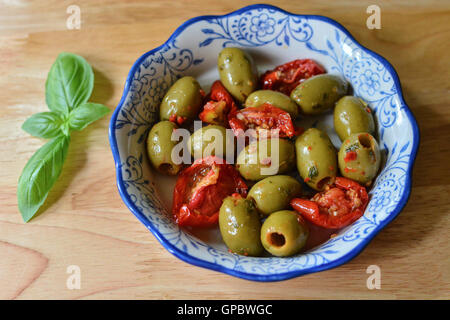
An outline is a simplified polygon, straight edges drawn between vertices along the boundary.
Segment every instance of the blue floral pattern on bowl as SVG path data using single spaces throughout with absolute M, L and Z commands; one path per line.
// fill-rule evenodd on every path
M 419 142 L 418 128 L 415 119 L 403 100 L 399 80 L 392 66 L 383 58 L 358 44 L 346 29 L 333 20 L 321 16 L 295 15 L 269 5 L 253 5 L 223 16 L 204 16 L 191 19 L 178 28 L 165 44 L 146 53 L 135 62 L 127 79 L 123 96 L 111 119 L 110 128 L 110 141 L 116 166 L 119 193 L 128 207 L 170 252 L 186 262 L 247 279 L 261 281 L 278 281 L 339 266 L 356 256 L 380 230 L 396 216 L 406 204 L 411 189 L 411 172 Z M 272 60 L 266 69 L 296 58 L 311 58 L 317 60 L 331 73 L 341 74 L 351 83 L 354 93 L 368 102 L 377 118 L 379 141 L 386 154 L 386 162 L 371 191 L 371 200 L 363 217 L 343 230 L 335 237 L 308 252 L 287 258 L 267 257 L 256 258 L 236 255 L 201 240 L 177 226 L 173 221 L 159 194 L 154 177 L 145 154 L 145 139 L 152 125 L 157 121 L 159 103 L 170 85 L 180 77 L 188 74 L 198 77 L 200 82 L 211 83 L 218 75 L 202 76 L 215 68 L 218 51 L 229 46 L 243 47 L 256 57 L 267 56 Z

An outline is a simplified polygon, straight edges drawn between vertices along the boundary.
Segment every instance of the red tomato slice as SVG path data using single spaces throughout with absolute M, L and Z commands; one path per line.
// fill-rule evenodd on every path
M 260 80 L 263 89 L 279 91 L 287 95 L 290 95 L 291 91 L 303 81 L 315 75 L 325 73 L 325 69 L 312 60 L 310 59 L 298 59 L 276 67 L 275 69 L 267 71 L 262 75 Z
M 203 110 L 199 115 L 200 120 L 207 123 L 219 125 L 227 126 L 227 116 L 232 112 L 236 112 L 238 109 L 232 97 L 225 88 L 219 80 L 218 80 L 213 83 L 209 97 L 211 100 L 204 105 Z
M 306 219 L 312 223 L 319 226 L 330 229 L 342 228 L 354 222 L 362 216 L 369 200 L 368 195 L 365 188 L 354 181 L 343 177 L 337 177 L 334 186 L 325 191 L 318 193 L 310 200 L 296 198 L 291 201 L 291 206 L 297 211 Z
M 231 107 L 231 105 L 235 103 L 234 100 L 231 95 L 226 89 L 223 85 L 220 80 L 217 80 L 212 84 L 211 89 L 210 96 L 212 100 L 217 101 L 225 101 L 228 106 Z
M 226 163 L 223 159 L 214 156 L 210 156 L 205 158 L 196 160 L 191 166 L 183 170 L 178 177 L 175 187 L 173 197 L 173 206 L 172 211 L 176 222 L 181 226 L 209 227 L 216 224 L 218 219 L 219 210 L 222 204 L 224 198 L 234 193 L 238 193 L 246 198 L 248 187 L 233 166 Z
M 255 129 L 257 134 L 261 130 L 270 130 L 279 129 L 279 137 L 291 137 L 295 135 L 296 131 L 290 115 L 286 112 L 268 103 L 265 103 L 257 107 L 248 107 L 240 110 L 230 115 L 229 124 L 235 135 L 238 136 L 247 129 Z

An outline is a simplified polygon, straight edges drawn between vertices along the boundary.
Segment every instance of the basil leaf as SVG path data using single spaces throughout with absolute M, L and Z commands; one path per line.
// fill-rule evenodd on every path
M 61 135 L 48 142 L 44 146 L 37 150 L 27 163 L 20 177 L 17 190 L 18 204 L 19 209 L 25 222 L 29 221 L 35 214 L 39 208 L 44 202 L 50 190 L 60 174 L 67 154 L 70 137 Z
M 91 123 L 99 119 L 105 115 L 110 111 L 107 107 L 101 104 L 91 103 L 86 103 L 81 105 L 77 108 L 71 111 L 68 120 L 70 128 L 76 130 L 81 130 Z
M 68 150 L 71 130 L 81 130 L 91 123 L 97 120 L 109 112 L 108 108 L 100 104 L 91 103 L 87 102 L 92 92 L 94 84 L 94 75 L 91 67 L 83 57 L 69 53 L 61 53 L 50 69 L 46 83 L 46 101 L 51 112 L 45 112 L 34 115 L 25 121 L 22 127 L 25 131 L 37 137 L 53 139 L 38 150 L 29 160 L 20 176 L 17 190 L 18 204 L 19 209 L 25 222 L 29 221 L 36 213 L 44 202 L 50 190 L 60 175 Z
M 57 58 L 55 62 L 50 69 L 46 83 L 46 101 L 50 110 L 63 115 L 68 115 L 70 111 L 76 108 L 80 105 L 88 101 L 93 89 L 94 81 L 94 75 L 91 66 L 87 63 L 85 59 L 77 55 L 69 53 L 61 53 Z
M 24 122 L 22 129 L 31 135 L 41 138 L 50 139 L 55 137 L 61 133 L 61 126 L 63 122 L 62 118 L 58 114 L 54 112 L 42 112 L 33 115 Z

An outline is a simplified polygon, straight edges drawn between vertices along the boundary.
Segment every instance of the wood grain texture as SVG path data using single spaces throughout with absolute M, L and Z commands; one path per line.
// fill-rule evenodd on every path
M 74 133 L 63 173 L 37 217 L 27 224 L 23 223 L 17 208 L 16 191 L 18 177 L 26 162 L 43 141 L 29 136 L 19 128 L 24 120 L 33 113 L 46 110 L 44 88 L 47 72 L 59 52 L 68 51 L 83 55 L 95 69 L 95 89 L 91 100 L 105 104 L 113 110 L 120 100 L 125 79 L 132 64 L 143 53 L 163 43 L 180 24 L 191 17 L 208 14 L 223 14 L 255 2 L 234 0 L 222 1 L 51 1 L 1 0 L 0 6 L 0 175 L 0 299 L 142 299 L 146 298 L 165 299 L 202 299 L 215 298 L 252 299 L 389 298 L 450 298 L 449 228 L 450 224 L 450 116 L 449 81 L 450 5 L 448 1 L 271 1 L 276 6 L 297 13 L 326 15 L 342 23 L 361 44 L 386 57 L 396 69 L 401 80 L 406 101 L 418 120 L 421 134 L 421 143 L 414 170 L 413 188 L 409 202 L 403 212 L 376 237 L 359 256 L 339 268 L 278 283 L 254 283 L 189 265 L 177 259 L 167 252 L 122 203 L 115 184 L 114 164 L 108 141 L 108 116 L 80 132 Z M 366 27 L 366 6 L 380 2 L 382 29 L 369 31 Z M 71 3 L 81 7 L 82 26 L 80 30 L 66 30 L 67 8 Z M 381 290 L 368 290 L 366 268 L 372 264 L 380 265 L 382 274 Z M 66 286 L 68 265 L 78 265 L 81 269 L 81 290 L 69 290 Z

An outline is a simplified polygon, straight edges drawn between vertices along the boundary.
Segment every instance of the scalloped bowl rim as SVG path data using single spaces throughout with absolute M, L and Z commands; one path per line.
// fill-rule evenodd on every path
M 397 73 L 393 67 L 385 58 L 365 47 L 355 40 L 348 30 L 336 21 L 325 16 L 315 15 L 294 14 L 272 5 L 260 4 L 254 4 L 223 15 L 205 15 L 192 18 L 186 21 L 177 28 L 165 43 L 145 53 L 136 60 L 127 76 L 122 97 L 111 118 L 109 129 L 109 138 L 116 169 L 116 180 L 120 196 L 129 209 L 154 235 L 161 244 L 171 253 L 181 260 L 193 265 L 217 271 L 248 280 L 259 281 L 278 281 L 285 280 L 311 273 L 327 270 L 341 265 L 356 257 L 385 226 L 395 219 L 405 206 L 411 193 L 412 175 L 412 170 L 416 157 L 420 139 L 419 128 L 412 112 L 404 100 L 401 85 Z M 320 20 L 330 24 L 342 31 L 350 40 L 362 50 L 377 59 L 391 74 L 400 100 L 405 107 L 404 109 L 413 129 L 413 142 L 410 159 L 408 166 L 404 192 L 395 209 L 357 246 L 341 257 L 337 259 L 318 266 L 276 274 L 266 275 L 256 275 L 232 269 L 196 258 L 180 250 L 165 239 L 158 230 L 133 203 L 126 191 L 122 176 L 120 157 L 115 134 L 115 123 L 126 97 L 136 70 L 143 61 L 150 55 L 160 50 L 174 39 L 188 26 L 198 21 L 217 18 L 222 18 L 240 14 L 246 11 L 261 8 L 276 10 L 290 16 Z

